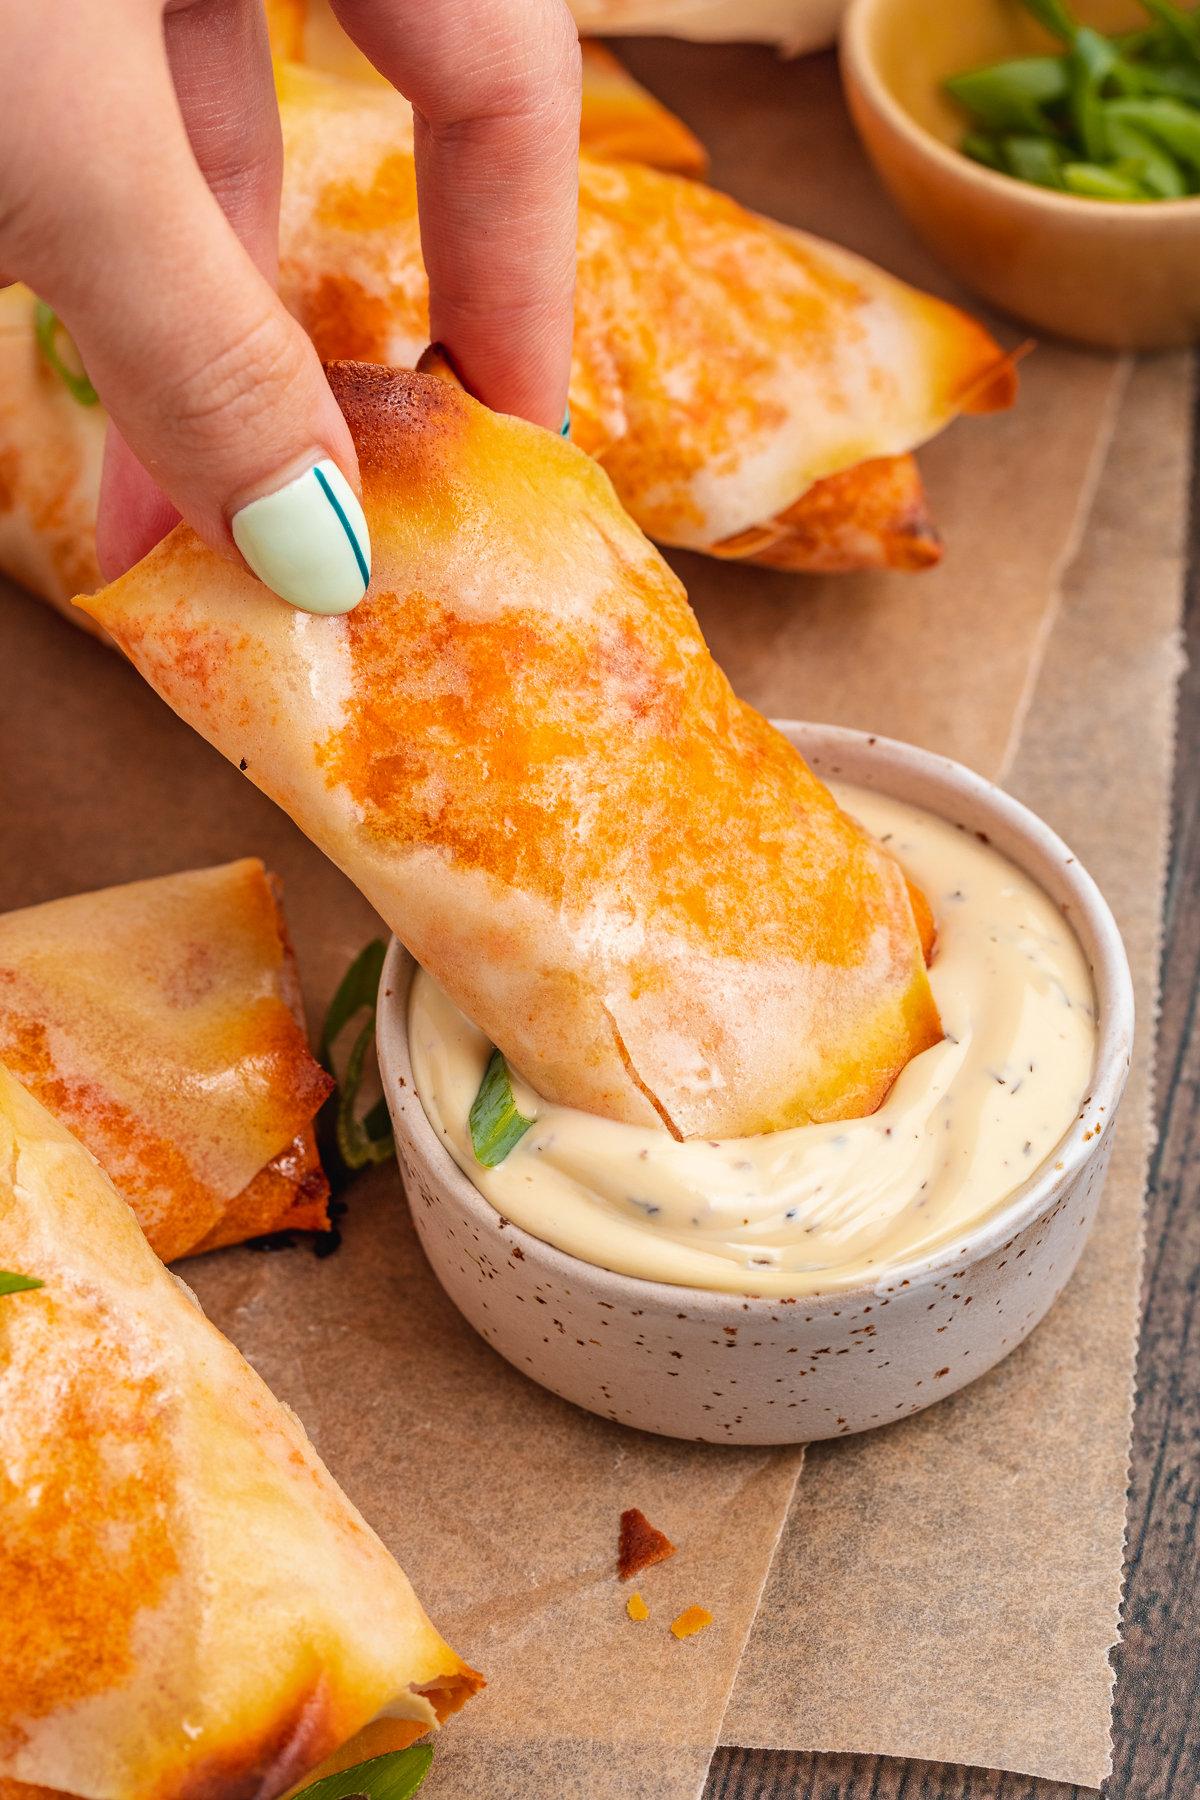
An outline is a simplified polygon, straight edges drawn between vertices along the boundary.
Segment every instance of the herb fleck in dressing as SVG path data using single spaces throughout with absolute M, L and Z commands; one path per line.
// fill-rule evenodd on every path
M 408 1019 L 414 1076 L 426 1113 L 460 1167 L 504 1216 L 538 1237 L 588 1262 L 644 1279 L 773 1297 L 825 1293 L 874 1283 L 892 1266 L 931 1254 L 993 1212 L 1051 1154 L 1077 1115 L 1091 1076 L 1095 1033 L 1093 989 L 1081 949 L 1059 911 L 1039 888 L 992 848 L 916 807 L 833 783 L 839 802 L 884 842 L 933 906 L 939 932 L 930 977 L 946 1038 L 908 1063 L 882 1106 L 866 1119 L 805 1126 L 742 1140 L 687 1140 L 545 1103 L 513 1074 L 515 1110 L 534 1122 L 496 1167 L 481 1167 L 473 1152 L 469 1117 L 494 1050 L 422 970 L 414 981 Z

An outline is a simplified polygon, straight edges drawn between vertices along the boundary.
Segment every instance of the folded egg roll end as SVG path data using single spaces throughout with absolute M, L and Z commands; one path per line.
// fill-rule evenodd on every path
M 329 1231 L 328 1203 L 332 1188 L 321 1164 L 314 1130 L 311 1124 L 298 1133 L 289 1146 L 269 1161 L 227 1205 L 205 1236 L 174 1253 L 178 1258 L 199 1255 L 208 1251 L 289 1230 Z
M 790 572 L 837 573 L 871 569 L 918 572 L 935 565 L 943 555 L 942 542 L 932 519 L 915 457 L 908 454 L 895 457 L 872 458 L 814 483 L 800 498 L 769 522 L 710 547 L 710 553 L 726 560 L 738 559 Z
M 1010 409 L 1017 399 L 1020 380 L 1017 364 L 1035 346 L 1033 340 L 1029 340 L 1012 352 L 1005 355 L 971 381 L 962 393 L 959 403 L 961 411 L 968 415 L 982 415 Z

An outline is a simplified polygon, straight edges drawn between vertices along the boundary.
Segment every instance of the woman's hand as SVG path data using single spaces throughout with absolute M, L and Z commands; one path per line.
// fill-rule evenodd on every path
M 71 333 L 111 420 L 97 534 L 102 567 L 111 579 L 146 553 L 181 513 L 214 549 L 246 560 L 279 592 L 314 611 L 344 611 L 360 597 L 368 552 L 353 444 L 307 337 L 275 296 L 281 146 L 262 0 L 54 0 L 0 0 L 6 57 L 0 92 L 0 280 L 23 280 L 51 305 Z M 431 333 L 446 345 L 469 390 L 486 403 L 557 429 L 565 407 L 571 347 L 579 93 L 578 46 L 563 0 L 337 0 L 338 17 L 373 63 L 413 101 L 423 246 L 430 277 Z

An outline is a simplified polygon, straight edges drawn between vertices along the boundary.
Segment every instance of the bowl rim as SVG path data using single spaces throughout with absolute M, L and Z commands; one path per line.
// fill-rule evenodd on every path
M 1200 210 L 1200 193 L 1175 200 L 1162 199 L 1141 204 L 1059 193 L 990 169 L 944 143 L 924 126 L 900 103 L 880 73 L 869 46 L 869 22 L 873 9 L 890 0 L 851 0 L 843 20 L 839 43 L 839 61 L 846 88 L 857 86 L 871 106 L 918 152 L 942 167 L 947 174 L 965 182 L 978 182 L 999 198 L 1041 209 L 1050 217 L 1103 218 L 1137 221 L 1194 218 Z
M 990 781 L 951 759 L 904 742 L 850 728 L 777 719 L 773 722 L 823 778 L 842 779 L 920 805 L 963 830 L 981 831 L 916 793 L 896 792 L 896 782 L 917 789 L 939 788 L 973 819 L 985 819 L 1006 842 L 995 846 L 1047 892 L 1052 885 L 1072 895 L 1070 902 L 1051 896 L 1069 918 L 1090 967 L 1099 1018 L 1089 1095 L 1072 1124 L 1028 1178 L 993 1213 L 928 1256 L 886 1266 L 874 1284 L 785 1298 L 648 1280 L 584 1261 L 506 1219 L 459 1168 L 427 1117 L 415 1084 L 408 1047 L 407 1000 L 417 963 L 395 935 L 391 938 L 381 977 L 376 1033 L 379 1064 L 390 1109 L 404 1090 L 414 1101 L 408 1126 L 424 1157 L 477 1225 L 504 1228 L 529 1258 L 531 1251 L 567 1284 L 584 1278 L 621 1297 L 710 1311 L 774 1310 L 802 1302 L 809 1316 L 905 1288 L 919 1290 L 959 1264 L 968 1267 L 987 1257 L 1056 1205 L 1108 1140 L 1131 1062 L 1134 1022 L 1133 982 L 1120 932 L 1099 887 L 1064 842 L 1035 813 Z M 1089 1111 L 1103 1112 L 1107 1127 L 1084 1129 Z M 1036 871 L 1009 847 L 1015 839 L 1042 870 Z M 875 784 L 869 779 L 872 761 L 887 774 Z

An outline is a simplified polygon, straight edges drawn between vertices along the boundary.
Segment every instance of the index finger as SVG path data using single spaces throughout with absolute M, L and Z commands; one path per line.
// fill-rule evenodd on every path
M 447 347 L 469 391 L 495 409 L 520 415 L 553 429 L 559 428 L 566 403 L 573 327 L 581 59 L 575 27 L 563 0 L 333 0 L 338 19 L 377 68 L 412 102 L 416 116 L 416 160 L 422 246 L 430 283 L 431 336 Z

